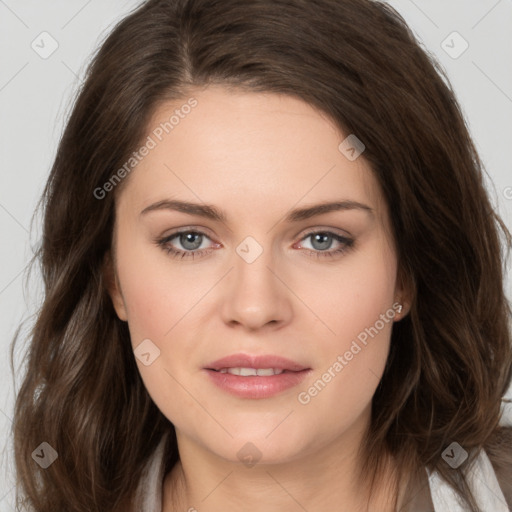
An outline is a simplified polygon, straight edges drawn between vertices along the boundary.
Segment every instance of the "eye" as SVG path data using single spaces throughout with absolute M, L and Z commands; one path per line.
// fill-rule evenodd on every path
M 331 257 L 331 258 L 344 253 L 353 247 L 354 243 L 353 239 L 328 231 L 314 231 L 305 235 L 301 240 L 306 240 L 310 239 L 314 250 L 309 250 L 309 255 L 320 258 L 323 257 Z M 340 246 L 336 249 L 328 250 L 332 247 L 333 240 Z
M 188 258 L 199 258 L 207 255 L 212 252 L 212 248 L 201 248 L 206 239 L 210 239 L 205 233 L 196 230 L 186 229 L 171 234 L 163 238 L 156 240 L 157 245 L 161 247 L 168 254 L 172 257 L 181 259 Z M 319 258 L 324 257 L 334 257 L 347 251 L 354 246 L 354 240 L 330 231 L 314 231 L 305 235 L 300 241 L 310 239 L 313 247 L 307 251 L 310 256 Z M 338 248 L 329 250 L 334 242 L 340 246 Z M 176 247 L 176 244 L 181 245 L 182 249 Z M 222 244 L 214 244 L 219 248 Z
M 206 249 L 198 250 L 201 246 L 204 238 L 210 239 L 206 234 L 200 231 L 190 230 L 182 230 L 174 233 L 164 238 L 157 240 L 157 244 L 170 255 L 174 258 L 190 258 L 201 257 L 207 254 L 211 253 L 212 249 L 204 250 Z M 175 239 L 185 250 L 176 249 L 170 242 Z

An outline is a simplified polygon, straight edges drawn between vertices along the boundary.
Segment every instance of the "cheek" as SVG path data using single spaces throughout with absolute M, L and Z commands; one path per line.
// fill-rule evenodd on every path
M 161 341 L 185 315 L 192 310 L 199 298 L 205 294 L 208 288 L 207 284 L 198 279 L 183 279 L 183 273 L 178 264 L 170 259 L 163 250 L 156 249 L 145 242 L 145 245 L 131 247 L 122 252 L 122 245 L 119 246 L 118 273 L 122 288 L 127 310 L 129 326 L 134 347 L 143 339 L 147 338 Z
M 359 334 L 374 325 L 380 318 L 380 314 L 391 313 L 390 309 L 395 301 L 396 267 L 396 261 L 393 252 L 385 246 L 376 245 L 358 253 L 351 254 L 351 258 L 341 263 L 338 269 L 328 278 L 320 279 L 314 288 L 314 301 L 312 306 L 331 331 L 331 346 L 341 349 Z M 383 329 L 379 321 L 380 328 L 389 336 L 390 329 Z M 324 338 L 329 339 L 329 335 Z
M 118 275 L 121 283 L 128 314 L 128 324 L 131 341 L 140 375 L 148 392 L 159 409 L 174 423 L 182 411 L 191 410 L 200 413 L 192 396 L 200 396 L 200 389 L 196 389 L 193 382 L 188 382 L 183 374 L 186 365 L 181 363 L 190 359 L 191 342 L 187 344 L 186 340 L 200 339 L 200 332 L 195 336 L 195 322 L 191 323 L 195 312 L 201 310 L 198 302 L 208 291 L 211 286 L 209 279 L 201 280 L 190 273 L 185 277 L 178 264 L 169 259 L 164 251 L 156 250 L 146 244 L 128 246 L 118 245 Z M 150 365 L 143 364 L 143 358 L 137 358 L 137 352 L 151 353 Z M 186 391 L 183 387 L 182 382 L 186 383 Z M 136 349 L 145 346 L 144 351 Z
M 307 385 L 311 387 L 302 386 L 302 404 L 311 403 L 311 410 L 329 408 L 332 412 L 332 418 L 338 425 L 347 420 L 347 413 L 352 418 L 358 415 L 369 404 L 383 373 L 388 355 L 394 315 L 396 263 L 392 252 L 380 249 L 367 252 L 354 260 L 337 274 L 329 286 L 329 292 L 322 296 L 317 292 L 316 306 L 332 333 L 322 336 L 321 361 Z

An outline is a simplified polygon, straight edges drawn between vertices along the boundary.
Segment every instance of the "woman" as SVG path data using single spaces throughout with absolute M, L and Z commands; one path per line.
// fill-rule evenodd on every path
M 510 234 L 491 206 L 483 184 L 482 166 L 447 79 L 422 50 L 401 17 L 388 5 L 367 0 L 161 0 L 149 0 L 115 28 L 96 55 L 67 125 L 44 195 L 44 234 L 40 252 L 46 295 L 32 334 L 26 375 L 16 401 L 15 450 L 20 491 L 35 511 L 213 511 L 240 508 L 245 510 L 456 511 L 506 511 L 511 504 L 512 430 L 500 425 L 501 402 L 512 376 L 509 306 L 504 293 L 500 237 L 510 248 Z

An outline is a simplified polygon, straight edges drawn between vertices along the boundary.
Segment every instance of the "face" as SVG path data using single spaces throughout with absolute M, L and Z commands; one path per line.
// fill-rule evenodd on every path
M 396 283 L 397 263 L 386 204 L 363 154 L 356 159 L 339 147 L 348 134 L 342 134 L 327 117 L 299 99 L 288 96 L 228 91 L 213 85 L 181 101 L 160 105 L 146 132 L 149 150 L 133 170 L 116 202 L 115 247 L 115 281 L 110 291 L 119 318 L 127 322 L 140 374 L 154 402 L 175 427 L 179 441 L 235 463 L 247 455 L 265 462 L 291 461 L 350 439 L 369 422 L 371 401 L 386 364 L 393 322 L 399 318 L 397 303 L 405 300 Z M 338 207 L 312 211 L 313 205 L 338 203 Z M 161 129 L 178 108 L 172 128 Z

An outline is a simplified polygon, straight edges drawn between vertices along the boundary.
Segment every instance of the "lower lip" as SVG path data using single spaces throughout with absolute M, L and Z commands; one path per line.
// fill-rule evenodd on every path
M 259 399 L 271 397 L 300 384 L 311 370 L 308 369 L 296 372 L 284 372 L 278 375 L 268 376 L 249 376 L 245 377 L 211 370 L 205 370 L 213 381 L 213 383 L 223 390 L 233 395 L 244 398 Z

